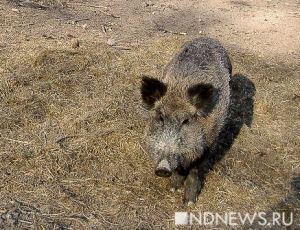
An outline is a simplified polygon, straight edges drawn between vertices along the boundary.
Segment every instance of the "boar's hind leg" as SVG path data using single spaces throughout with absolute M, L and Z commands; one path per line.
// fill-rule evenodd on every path
M 171 192 L 175 192 L 175 191 L 180 189 L 183 185 L 186 178 L 186 175 L 182 174 L 178 172 L 175 172 L 171 179 Z

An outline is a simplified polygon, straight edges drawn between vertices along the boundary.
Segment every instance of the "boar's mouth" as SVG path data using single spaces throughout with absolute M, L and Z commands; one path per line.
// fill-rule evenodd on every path
M 164 160 L 160 161 L 155 170 L 155 174 L 158 176 L 163 177 L 170 177 L 172 174 L 171 168 L 169 163 L 166 159 L 162 159 Z

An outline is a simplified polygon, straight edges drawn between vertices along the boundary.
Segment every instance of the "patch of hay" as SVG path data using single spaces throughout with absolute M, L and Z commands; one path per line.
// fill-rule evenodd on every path
M 154 229 L 171 227 L 174 223 L 172 219 L 175 211 L 186 210 L 198 210 L 222 213 L 227 211 L 246 212 L 277 210 L 278 206 L 296 212 L 297 201 L 290 186 L 293 179 L 299 177 L 296 170 L 299 165 L 299 98 L 294 96 L 298 94 L 299 82 L 295 72 L 296 67 L 282 65 L 278 66 L 276 60 L 266 63 L 255 56 L 230 49 L 234 65 L 233 88 L 235 95 L 245 95 L 233 105 L 231 129 L 238 124 L 231 148 L 218 160 L 209 174 L 196 206 L 188 209 L 182 205 L 182 193 L 170 194 L 168 180 L 155 177 L 151 162 L 141 145 L 144 123 L 144 112 L 140 106 L 139 83 L 141 74 L 158 75 L 172 54 L 182 45 L 182 40 L 175 38 L 149 42 L 146 46 L 136 46 L 130 51 L 121 51 L 104 44 L 89 42 L 75 50 L 64 47 L 28 50 L 27 53 L 9 57 L 0 64 L 4 70 L 0 82 L 0 134 L 0 226 L 11 226 L 17 228 L 35 227 L 40 228 L 72 228 L 77 229 L 97 227 L 99 229 Z

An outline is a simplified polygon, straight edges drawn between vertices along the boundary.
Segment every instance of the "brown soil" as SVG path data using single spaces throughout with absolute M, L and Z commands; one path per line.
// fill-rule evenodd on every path
M 107 1 L 13 0 L 0 2 L 0 229 L 92 229 L 165 229 L 174 228 L 174 212 L 199 210 L 222 213 L 229 211 L 240 212 L 271 211 L 294 212 L 295 219 L 292 229 L 298 229 L 300 210 L 300 169 L 300 137 L 300 81 L 299 74 L 300 38 L 299 1 L 223 1 L 219 0 L 205 1 L 170 0 L 166 1 Z M 139 83 L 141 74 L 157 75 L 184 41 L 203 35 L 218 38 L 228 50 L 233 63 L 232 98 L 228 123 L 222 134 L 218 153 L 212 158 L 213 168 L 207 174 L 205 184 L 195 207 L 187 207 L 182 204 L 182 193 L 169 193 L 169 180 L 155 177 L 151 163 L 141 144 L 145 116 L 140 104 Z

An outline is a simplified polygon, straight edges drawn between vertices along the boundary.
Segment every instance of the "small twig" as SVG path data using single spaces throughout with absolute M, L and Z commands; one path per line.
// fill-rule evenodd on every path
M 31 22 L 30 23 L 26 23 L 17 25 L 18 27 L 21 26 L 19 27 L 24 26 L 31 26 L 35 24 L 36 23 Z
M 79 214 L 74 214 L 69 216 L 64 216 L 67 218 L 76 219 L 80 219 L 86 222 L 89 222 L 89 220 L 86 216 Z
M 111 47 L 116 48 L 122 50 L 130 50 L 132 49 L 128 47 L 118 46 L 113 46 Z
M 32 222 L 19 219 L 18 220 L 19 222 L 31 225 L 34 223 Z
M 102 181 L 100 179 L 92 178 L 88 178 L 84 179 L 80 179 L 66 180 L 62 180 L 63 183 L 79 183 L 89 181 Z
M 31 142 L 18 140 L 12 139 L 11 138 L 1 137 L 2 139 L 7 140 L 13 142 L 20 143 L 28 145 L 33 144 Z
M 184 32 L 175 32 L 164 29 L 160 30 L 165 33 L 168 33 L 180 35 L 185 35 L 188 33 Z
M 100 12 L 108 16 L 110 16 L 114 18 L 120 18 L 120 16 L 117 16 L 111 13 L 106 12 L 102 10 L 99 10 Z
M 48 216 L 52 217 L 65 215 L 65 212 L 60 212 L 62 213 L 42 213 L 41 216 Z
M 77 194 L 70 189 L 65 187 L 66 186 L 60 185 L 61 190 L 69 197 L 72 198 L 76 198 L 77 196 Z
M 106 33 L 106 29 L 104 25 L 101 25 L 102 30 L 105 35 Z
M 296 94 L 295 93 L 292 99 L 294 99 L 292 100 L 299 99 L 300 97 L 300 95 Z
M 34 206 L 30 204 L 28 204 L 22 201 L 20 201 L 16 199 L 14 199 L 14 202 L 18 203 L 20 206 L 26 207 L 31 209 L 39 213 L 41 213 L 41 211 L 37 208 Z
M 0 215 L 1 215 L 8 212 L 8 210 L 4 209 L 0 209 Z
M 185 35 L 188 33 L 184 32 L 176 32 L 165 29 L 164 27 L 156 23 L 154 24 L 157 26 L 158 30 L 163 32 L 164 33 L 168 33 L 181 35 Z
M 79 23 L 78 22 L 90 20 L 90 18 L 84 18 L 80 19 L 74 20 L 75 23 Z
M 263 163 L 264 165 L 274 170 L 274 171 L 278 172 L 279 171 L 275 168 L 265 163 Z
M 55 39 L 53 36 L 44 34 L 41 36 L 47 39 L 51 39 L 51 40 Z
M 66 136 L 61 138 L 56 141 L 56 143 L 59 143 L 67 139 L 72 138 L 80 137 L 83 135 L 68 135 L 70 136 Z
M 50 7 L 41 4 L 29 1 L 27 2 L 25 2 L 19 3 L 19 6 L 24 7 L 30 7 L 36 9 L 45 10 L 49 8 Z
M 119 226 L 117 225 L 119 224 L 113 223 L 111 222 L 106 219 L 105 218 L 101 213 L 98 213 L 98 214 L 102 219 L 103 221 L 110 224 L 111 225 Z
M 88 5 L 80 3 L 74 3 L 81 6 L 91 7 L 93 8 L 97 8 L 100 10 L 98 11 L 106 15 L 110 16 L 114 18 L 120 18 L 120 17 L 115 15 L 111 13 L 109 13 L 99 9 L 99 8 L 108 9 L 108 7 L 99 5 Z
M 147 151 L 145 150 L 141 144 L 142 143 L 138 143 L 140 147 L 144 154 L 148 155 Z
M 80 3 L 73 3 L 77 5 L 90 7 L 97 8 L 103 8 L 107 9 L 109 7 L 98 5 L 88 5 Z
M 86 203 L 83 202 L 83 201 L 70 197 L 70 201 L 71 199 L 72 201 L 85 207 L 87 206 Z

